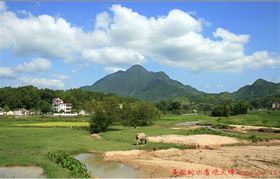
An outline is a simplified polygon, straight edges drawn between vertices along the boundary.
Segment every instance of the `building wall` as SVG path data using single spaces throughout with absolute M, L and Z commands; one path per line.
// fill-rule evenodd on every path
M 280 102 L 274 102 L 272 105 L 272 109 L 279 109 L 280 111 Z
M 280 109 L 280 102 L 277 102 L 276 104 L 276 108 L 279 109 Z
M 53 101 L 53 111 L 55 112 L 59 112 L 63 110 L 65 113 L 71 113 L 72 111 L 72 104 L 70 103 L 64 103 L 63 100 L 59 99 L 60 98 L 55 98 Z

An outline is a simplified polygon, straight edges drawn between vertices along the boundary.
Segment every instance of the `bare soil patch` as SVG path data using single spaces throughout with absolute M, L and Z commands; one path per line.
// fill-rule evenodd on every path
M 35 166 L 13 166 L 9 167 L 0 167 L 0 178 L 45 178 L 43 174 L 43 169 L 41 167 Z
M 107 157 L 122 156 L 135 156 L 139 155 L 144 151 L 138 150 L 132 150 L 128 151 L 111 151 L 104 153 L 104 156 Z
M 215 177 L 219 178 L 224 177 L 234 177 L 238 178 L 249 177 L 269 177 L 276 178 L 280 176 L 280 145 L 276 146 L 232 146 L 222 147 L 216 150 L 196 149 L 181 150 L 177 149 L 173 149 L 153 151 L 139 151 L 135 152 L 125 151 L 117 151 L 111 156 L 112 152 L 104 152 L 104 160 L 113 160 L 120 161 L 139 169 L 144 173 L 144 177 L 172 177 L 176 176 L 189 177 L 206 177 L 205 173 L 208 169 L 209 173 L 208 177 Z M 228 171 L 234 171 L 233 175 Z M 213 172 L 218 170 L 218 173 Z
M 156 136 L 152 136 L 148 137 L 148 141 L 155 142 L 167 143 L 182 144 L 193 146 L 206 147 L 217 147 L 221 145 L 232 144 L 240 143 L 245 142 L 235 138 L 227 137 L 226 136 L 210 135 L 202 134 L 204 135 L 192 135 L 188 136 L 180 135 L 168 135 Z
M 97 138 L 97 139 L 101 139 L 101 138 L 100 134 L 93 134 L 90 136 Z

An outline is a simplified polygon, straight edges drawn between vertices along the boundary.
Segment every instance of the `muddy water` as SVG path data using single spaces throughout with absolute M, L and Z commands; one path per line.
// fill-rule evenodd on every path
M 0 178 L 44 178 L 43 173 L 43 169 L 41 167 L 33 166 L 14 166 L 10 167 L 0 167 Z
M 74 156 L 74 157 L 84 164 L 85 164 L 89 172 L 92 177 L 105 178 L 139 178 L 141 175 L 140 171 L 137 170 L 131 167 L 120 162 L 110 161 L 105 161 L 99 156 L 95 154 L 91 153 L 84 153 Z

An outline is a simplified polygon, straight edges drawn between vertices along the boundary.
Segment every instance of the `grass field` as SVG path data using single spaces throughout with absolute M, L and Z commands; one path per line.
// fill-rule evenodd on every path
M 90 136 L 88 126 L 88 119 L 84 117 L 80 118 L 52 118 L 44 117 L 38 118 L 34 117 L 26 118 L 0 118 L 0 166 L 27 165 L 35 165 L 43 167 L 46 177 L 71 177 L 68 171 L 51 161 L 46 156 L 47 152 L 55 152 L 59 150 L 63 150 L 73 154 L 82 152 L 91 151 L 126 150 L 137 149 L 165 149 L 173 147 L 184 149 L 189 146 L 171 144 L 151 143 L 140 146 L 135 145 L 135 134 L 138 132 L 144 132 L 148 135 L 154 135 L 177 134 L 181 135 L 204 134 L 213 134 L 231 136 L 249 140 L 250 135 L 254 135 L 258 138 L 267 139 L 280 139 L 280 134 L 262 133 L 258 134 L 252 133 L 243 134 L 237 133 L 226 133 L 214 131 L 208 129 L 184 130 L 176 130 L 169 128 L 175 123 L 180 122 L 200 120 L 208 124 L 237 124 L 260 125 L 271 127 L 278 127 L 280 122 L 280 111 L 270 112 L 261 112 L 251 113 L 247 115 L 243 115 L 226 118 L 216 118 L 202 115 L 194 116 L 180 116 L 168 115 L 162 116 L 160 120 L 155 121 L 153 126 L 137 128 L 118 126 L 110 127 L 107 132 L 101 134 L 101 140 Z
M 276 127 L 280 128 L 280 111 L 260 111 L 256 112 L 250 112 L 247 114 L 234 116 L 226 117 L 215 117 L 203 115 L 190 116 L 170 115 L 166 115 L 162 116 L 159 120 L 154 123 L 157 124 L 173 124 L 178 122 L 195 121 L 195 120 L 200 121 L 205 124 L 210 124 L 214 125 L 219 124 L 224 124 L 231 125 L 229 124 L 242 125 L 262 126 L 271 127 Z
M 220 124 L 224 124 L 228 125 L 232 124 L 237 125 L 244 125 L 261 126 L 272 127 L 276 127 L 280 128 L 280 111 L 261 111 L 257 112 L 251 112 L 248 114 L 234 116 L 226 117 L 209 117 L 202 123 L 215 125 Z

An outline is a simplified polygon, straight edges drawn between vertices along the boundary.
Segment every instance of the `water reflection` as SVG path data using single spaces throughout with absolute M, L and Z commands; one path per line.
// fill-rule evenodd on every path
M 104 178 L 137 178 L 141 176 L 141 173 L 137 170 L 131 167 L 120 162 L 110 161 L 105 161 L 99 156 L 95 154 L 91 153 L 83 153 L 75 156 L 75 158 L 85 164 L 91 176 Z

